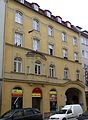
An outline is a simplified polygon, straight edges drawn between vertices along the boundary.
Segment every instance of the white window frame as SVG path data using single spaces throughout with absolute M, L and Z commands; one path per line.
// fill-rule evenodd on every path
M 76 52 L 74 52 L 74 59 L 75 61 L 78 60 L 78 53 Z
M 52 37 L 53 35 L 53 27 L 52 26 L 48 26 L 48 35 Z
M 73 45 L 76 46 L 77 46 L 77 38 L 75 37 L 73 37 Z
M 40 47 L 40 42 L 37 38 L 33 38 L 33 50 L 38 51 L 39 51 Z
M 55 77 L 55 66 L 54 65 L 50 65 L 49 68 L 49 76 L 51 77 Z
M 65 48 L 63 48 L 63 56 L 64 58 L 68 58 L 68 50 Z
M 41 73 L 41 63 L 35 62 L 35 74 L 40 75 Z
M 19 58 L 15 58 L 17 59 L 14 59 L 14 72 L 22 72 L 22 60 L 19 60 Z
M 64 70 L 64 79 L 68 79 L 68 69 L 66 67 Z
M 18 24 L 23 24 L 23 15 L 20 11 L 16 11 L 15 16 L 15 22 L 20 23 Z
M 15 40 L 14 41 L 16 46 L 21 46 L 22 47 L 23 35 L 19 33 L 15 32 Z
M 66 33 L 64 32 L 62 32 L 61 35 L 62 41 L 65 42 L 67 41 Z
M 39 31 L 40 27 L 39 21 L 37 19 L 33 19 L 33 29 L 37 31 Z
M 54 45 L 50 44 L 48 46 L 49 55 L 54 55 Z

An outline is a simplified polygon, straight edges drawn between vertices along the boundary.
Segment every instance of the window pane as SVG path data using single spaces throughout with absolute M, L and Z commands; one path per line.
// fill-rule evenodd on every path
M 34 51 L 39 50 L 39 40 L 34 39 L 33 42 L 33 50 L 36 50 Z
M 38 30 L 39 32 L 39 22 L 37 20 L 33 20 L 33 28 L 34 30 Z
M 51 77 L 55 77 L 55 70 L 54 66 L 50 66 L 49 69 L 50 78 Z
M 63 49 L 63 57 L 67 57 L 67 49 Z
M 20 58 L 16 58 L 15 60 L 14 58 L 14 71 L 17 72 L 21 72 L 22 70 L 22 65 L 21 60 L 18 59 Z
M 35 63 L 35 73 L 37 74 L 41 74 L 41 64 L 37 63 Z
M 16 10 L 15 18 L 15 22 L 22 24 L 23 16 L 21 12 L 17 11 Z
M 49 26 L 48 29 L 48 34 L 49 36 L 53 36 L 53 28 Z
M 67 79 L 68 77 L 68 70 L 66 69 L 64 69 L 64 78 Z
M 64 41 L 65 43 L 66 39 L 66 35 L 63 31 L 62 34 L 62 41 Z
M 18 72 L 21 72 L 21 63 L 19 61 L 18 66 Z
M 54 54 L 54 50 L 53 45 L 48 45 L 49 53 L 49 55 L 53 55 Z
M 37 65 L 35 65 L 35 72 L 37 75 Z
M 16 62 L 14 62 L 14 72 L 16 72 Z
M 23 35 L 19 33 L 15 33 L 15 45 L 20 46 L 22 46 L 22 43 Z

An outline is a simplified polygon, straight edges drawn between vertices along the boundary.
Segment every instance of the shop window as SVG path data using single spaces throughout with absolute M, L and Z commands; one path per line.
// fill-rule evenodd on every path
M 50 111 L 56 111 L 57 109 L 57 93 L 55 89 L 51 89 L 53 90 L 50 90 Z
M 12 97 L 11 100 L 11 109 L 13 109 L 22 108 L 23 102 L 23 92 L 21 88 L 20 87 L 16 87 L 12 89 L 11 96 Z

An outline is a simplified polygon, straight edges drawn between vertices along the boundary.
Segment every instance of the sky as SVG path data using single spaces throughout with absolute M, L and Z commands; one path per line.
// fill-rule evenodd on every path
M 31 3 L 33 2 L 38 4 L 39 5 L 41 9 L 45 10 L 46 9 L 52 12 L 52 15 L 56 16 L 60 16 L 61 17 L 63 21 L 67 21 L 71 22 L 72 25 L 78 26 L 82 28 L 82 30 L 87 30 L 88 32 L 88 12 L 87 14 L 88 10 L 88 0 L 25 0 Z

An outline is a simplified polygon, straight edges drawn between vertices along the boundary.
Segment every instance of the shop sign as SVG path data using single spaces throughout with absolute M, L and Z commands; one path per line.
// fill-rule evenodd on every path
M 42 97 L 42 92 L 40 88 L 36 88 L 34 89 L 33 89 L 32 93 L 32 97 Z
M 57 92 L 55 91 L 50 91 L 50 101 L 57 101 Z
M 19 96 L 23 96 L 23 94 L 22 90 L 17 89 L 13 89 L 12 92 L 12 96 L 17 96 L 15 97 Z

